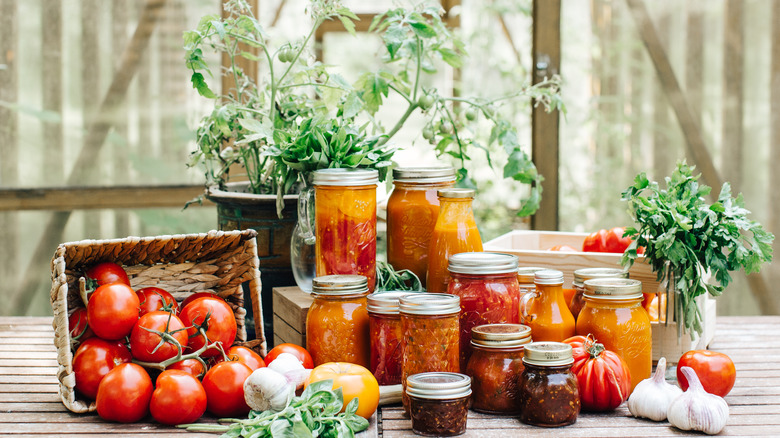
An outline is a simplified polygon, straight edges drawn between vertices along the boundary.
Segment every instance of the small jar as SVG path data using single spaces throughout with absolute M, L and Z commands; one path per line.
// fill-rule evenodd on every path
M 575 334 L 575 321 L 565 301 L 562 288 L 563 282 L 563 272 L 555 270 L 542 270 L 535 273 L 535 292 L 525 294 L 520 304 L 520 312 L 525 325 L 531 327 L 533 338 L 537 341 L 561 342 Z
M 468 376 L 456 373 L 434 372 L 426 372 L 408 376 L 406 380 L 406 388 L 405 393 L 409 398 L 412 429 L 415 434 L 426 436 L 450 437 L 463 434 L 466 430 L 469 402 L 471 392 L 471 380 Z
M 517 324 L 490 324 L 478 326 L 472 329 L 471 345 L 473 350 L 466 369 L 466 374 L 472 378 L 473 403 L 472 408 L 476 411 L 494 414 L 518 414 L 520 405 L 519 400 L 518 384 L 520 376 L 524 368 L 522 361 L 524 354 L 524 347 L 531 342 L 531 331 L 529 327 Z
M 521 375 L 519 384 L 520 406 L 519 418 L 523 423 L 546 427 L 556 427 L 569 425 L 575 423 L 581 407 L 577 379 L 570 369 L 573 362 L 572 347 L 567 344 L 555 342 L 535 342 L 525 346 L 525 353 L 523 361 L 525 367 Z
M 403 333 L 402 342 L 402 385 L 406 383 L 406 378 L 411 375 L 426 372 L 459 372 L 459 323 L 460 301 L 458 296 L 447 294 L 422 293 L 406 295 L 400 298 L 399 305 Z M 402 399 L 405 410 L 409 412 L 408 398 L 403 394 Z
M 628 271 L 617 268 L 583 268 L 574 271 L 574 277 L 573 286 L 575 291 L 569 306 L 571 312 L 576 320 L 585 304 L 584 293 L 584 282 L 591 279 L 604 278 L 628 278 L 629 274 Z
M 367 307 L 369 315 L 370 347 L 371 355 L 369 369 L 376 378 L 379 385 L 390 385 L 401 384 L 401 365 L 402 353 L 401 342 L 403 334 L 399 310 L 399 301 L 401 296 L 416 292 L 402 291 L 388 291 L 370 294 L 367 298 Z
M 348 362 L 358 364 L 368 368 L 370 363 L 369 318 L 367 308 L 368 287 L 366 278 L 358 275 L 333 275 L 313 278 L 312 295 L 314 299 L 307 314 L 306 325 L 306 347 L 312 357 L 315 366 L 330 362 Z

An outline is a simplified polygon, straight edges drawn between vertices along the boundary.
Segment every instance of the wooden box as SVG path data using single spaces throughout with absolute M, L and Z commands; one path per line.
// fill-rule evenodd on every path
M 306 319 L 309 308 L 314 300 L 310 294 L 304 292 L 296 286 L 290 287 L 278 287 L 273 289 L 273 309 L 274 345 L 278 345 L 281 343 L 292 343 L 304 347 L 306 346 Z

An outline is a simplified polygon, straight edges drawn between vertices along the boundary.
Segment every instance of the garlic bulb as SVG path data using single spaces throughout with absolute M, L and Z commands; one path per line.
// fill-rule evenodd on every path
M 247 404 L 252 410 L 261 411 L 273 410 L 278 412 L 286 408 L 289 404 L 295 392 L 295 386 L 291 384 L 284 375 L 267 367 L 255 369 L 252 373 L 245 381 L 243 386 L 244 390 L 244 397 Z
M 666 419 L 668 408 L 672 401 L 682 394 L 682 390 L 678 387 L 667 383 L 665 379 L 666 365 L 666 360 L 663 356 L 658 362 L 657 368 L 654 375 L 638 384 L 630 396 L 627 403 L 629 410 L 633 416 L 646 418 L 656 421 L 662 421 Z
M 288 371 L 304 369 L 304 367 L 302 363 L 297 357 L 290 353 L 280 353 L 273 361 L 268 364 L 268 368 L 272 369 L 282 374 L 286 374 Z
M 668 411 L 668 419 L 670 424 L 682 430 L 695 430 L 710 434 L 718 434 L 726 425 L 729 414 L 729 408 L 724 399 L 716 395 L 708 393 L 704 390 L 694 370 L 689 367 L 682 367 L 681 370 L 689 384 L 688 390 L 673 401 L 670 405 Z

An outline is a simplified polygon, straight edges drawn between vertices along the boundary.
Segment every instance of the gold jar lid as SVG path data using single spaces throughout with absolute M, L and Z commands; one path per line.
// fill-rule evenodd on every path
M 585 291 L 583 295 L 586 299 L 607 300 L 618 300 L 629 301 L 643 298 L 642 287 L 642 281 L 623 278 L 600 278 L 598 279 L 585 280 L 584 285 Z
M 525 325 L 517 324 L 502 323 L 500 324 L 488 324 L 472 327 L 471 340 L 472 345 L 485 348 L 512 348 L 521 347 L 532 342 L 531 335 L 531 328 Z
M 367 277 L 359 275 L 329 275 L 325 276 L 315 277 L 312 281 L 312 294 L 316 295 L 335 296 L 363 294 L 369 293 Z
M 454 182 L 456 178 L 456 173 L 454 167 L 445 167 L 401 167 L 393 169 L 392 173 L 394 182 L 407 183 L 431 183 Z
M 556 285 L 563 284 L 564 279 L 561 271 L 549 269 L 543 269 L 545 270 L 536 271 L 534 275 L 534 283 L 544 285 Z
M 399 299 L 399 310 L 401 314 L 422 315 L 443 315 L 458 314 L 460 311 L 460 297 L 452 294 L 438 293 L 421 293 L 405 295 Z
M 604 278 L 628 278 L 629 274 L 627 270 L 616 268 L 604 268 L 601 267 L 597 268 L 583 268 L 574 271 L 574 279 L 573 284 L 582 287 L 584 282 L 591 279 Z
M 461 188 L 447 188 L 445 189 L 439 189 L 437 192 L 437 196 L 441 198 L 475 198 L 475 190 L 471 189 Z
M 572 347 L 567 344 L 559 342 L 533 342 L 525 346 L 523 362 L 527 364 L 538 366 L 560 366 L 571 365 L 573 362 L 573 354 Z
M 369 313 L 395 315 L 399 314 L 400 302 L 400 298 L 406 295 L 419 293 L 421 292 L 407 291 L 383 291 L 374 293 L 367 295 L 367 309 Z
M 378 171 L 374 169 L 331 168 L 317 170 L 312 173 L 312 184 L 323 186 L 355 186 L 372 185 L 378 183 Z
M 527 284 L 529 285 L 534 283 L 535 273 L 538 271 L 546 270 L 548 268 L 536 267 L 522 267 L 517 270 L 518 280 L 520 284 Z
M 408 376 L 407 379 L 406 391 L 407 395 L 419 398 L 445 400 L 471 396 L 471 378 L 465 374 L 446 372 L 425 372 Z
M 488 252 L 466 252 L 452 255 L 448 260 L 448 271 L 452 273 L 479 275 L 502 274 L 517 272 L 519 260 L 517 256 L 509 254 Z

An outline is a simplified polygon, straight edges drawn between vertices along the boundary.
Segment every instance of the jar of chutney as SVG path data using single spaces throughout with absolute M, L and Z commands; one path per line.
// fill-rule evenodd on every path
M 471 393 L 471 380 L 468 376 L 457 373 L 433 372 L 427 372 L 410 375 L 406 380 L 406 388 L 405 393 L 409 399 L 412 429 L 415 434 L 426 436 L 449 437 L 463 434 L 466 430 L 469 400 Z
M 526 345 L 523 359 L 524 369 L 520 377 L 519 386 L 520 409 L 519 418 L 523 423 L 537 426 L 550 427 L 566 426 L 575 423 L 581 407 L 577 379 L 570 369 L 573 362 L 572 347 L 567 344 L 556 342 L 535 342 Z

